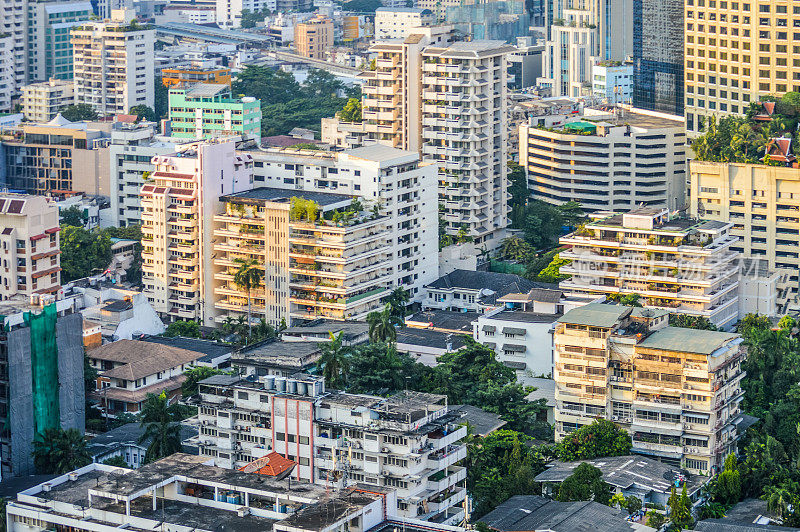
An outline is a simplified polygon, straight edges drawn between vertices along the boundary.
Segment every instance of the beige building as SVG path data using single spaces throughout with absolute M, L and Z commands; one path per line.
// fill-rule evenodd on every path
M 54 118 L 64 106 L 75 104 L 74 84 L 72 80 L 62 80 L 53 78 L 48 81 L 32 84 L 22 87 L 22 96 L 21 100 L 23 113 L 25 119 L 32 122 L 45 123 Z
M 75 95 L 77 102 L 91 105 L 100 116 L 107 116 L 129 112 L 130 108 L 139 105 L 154 106 L 154 48 L 155 30 L 152 26 L 140 25 L 134 21 L 132 10 L 112 10 L 111 21 L 86 23 L 71 30 L 71 41 L 73 48 Z
M 252 291 L 251 309 L 256 317 L 264 317 L 268 323 L 278 325 L 283 319 L 288 324 L 298 320 L 324 318 L 340 320 L 365 318 L 367 313 L 382 308 L 381 300 L 391 291 L 394 278 L 391 257 L 393 250 L 387 236 L 389 220 L 386 216 L 374 216 L 371 211 L 351 212 L 352 197 L 347 195 L 271 188 L 258 188 L 222 197 L 224 211 L 214 217 L 214 300 L 218 312 L 232 317 L 247 316 L 247 291 L 234 283 L 234 276 L 239 265 L 236 259 L 253 260 L 264 267 L 264 284 Z M 319 216 L 309 219 L 309 206 Z
M 800 170 L 796 168 L 754 164 L 691 161 L 689 166 L 690 172 L 690 198 L 689 205 L 691 215 L 732 223 L 730 233 L 740 239 L 731 249 L 741 251 L 743 257 L 766 260 L 769 270 L 781 273 L 778 285 L 778 305 L 779 313 L 787 311 L 787 304 L 795 305 L 798 294 L 798 271 L 800 264 L 798 258 L 800 239 L 798 232 L 800 225 Z
M 455 236 L 463 227 L 478 245 L 493 249 L 504 236 L 507 223 L 507 101 L 506 96 L 507 56 L 514 48 L 500 41 L 450 42 L 453 34 L 447 26 L 420 27 L 403 41 L 378 42 L 370 49 L 377 53 L 376 70 L 363 72 L 363 122 L 368 138 L 394 147 L 421 152 L 423 160 L 439 166 L 439 198 L 445 209 L 446 232 Z
M 60 275 L 59 215 L 56 203 L 42 196 L 33 196 L 21 194 L 3 193 L 0 197 L 0 245 L 2 249 L 1 262 L 4 270 L 0 274 L 0 300 L 6 300 L 14 296 L 31 296 L 35 294 L 56 294 L 61 290 Z
M 429 9 L 418 7 L 379 7 L 375 12 L 375 40 L 394 39 L 404 39 L 409 33 L 414 31 L 418 27 L 434 25 L 435 19 L 433 12 Z
M 252 162 L 250 156 L 236 154 L 233 142 L 209 141 L 186 144 L 176 147 L 177 152 L 169 155 L 158 155 L 151 158 L 154 169 L 149 182 L 141 187 L 142 249 L 142 278 L 148 301 L 162 318 L 167 320 L 186 319 L 212 324 L 215 311 L 212 288 L 214 281 L 211 256 L 213 252 L 213 217 L 220 208 L 218 197 L 251 188 Z
M 325 52 L 333 46 L 334 42 L 334 26 L 333 21 L 323 16 L 318 15 L 314 18 L 295 25 L 295 49 L 299 55 L 315 59 L 325 59 Z
M 798 21 L 796 7 L 779 0 L 768 0 L 760 3 L 719 1 L 687 0 L 685 4 L 685 112 L 688 134 L 698 134 L 703 128 L 704 121 L 709 117 L 745 113 L 751 102 L 758 101 L 762 95 L 781 95 L 787 92 L 800 90 L 800 81 L 796 74 L 800 59 L 800 46 L 790 44 L 796 35 Z
M 697 474 L 715 474 L 721 470 L 726 456 L 736 451 L 738 437 L 737 424 L 743 419 L 739 404 L 744 394 L 740 384 L 744 374 L 741 366 L 746 354 L 741 337 L 732 333 L 667 327 L 668 315 L 664 311 L 594 303 L 571 310 L 559 319 L 554 334 L 554 357 L 556 440 L 598 418 L 608 419 L 627 430 L 633 439 L 633 452 L 646 455 Z
M 618 108 L 611 112 L 589 109 L 564 120 L 564 125 L 547 124 L 546 117 L 531 116 L 519 129 L 519 162 L 527 172 L 529 188 L 537 199 L 556 205 L 572 200 L 577 201 L 586 209 L 616 211 L 627 211 L 642 205 L 664 207 L 673 210 L 685 207 L 686 180 L 685 128 L 682 118 L 643 110 Z
M 561 252 L 560 257 L 571 260 L 571 264 L 561 267 L 560 272 L 572 276 L 559 284 L 568 295 L 639 295 L 644 306 L 706 318 L 720 328 L 731 328 L 738 320 L 739 253 L 731 248 L 739 240 L 728 233 L 734 224 L 724 222 L 671 218 L 669 209 L 646 207 L 587 223 L 579 230 L 559 239 L 562 245 L 570 246 L 570 250 Z

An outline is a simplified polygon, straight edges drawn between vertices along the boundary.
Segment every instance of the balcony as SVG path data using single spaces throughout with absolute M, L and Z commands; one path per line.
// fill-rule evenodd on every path
M 463 482 L 466 478 L 467 471 L 465 467 L 456 466 L 452 466 L 444 470 L 440 471 L 429 476 L 427 483 L 427 489 L 436 492 L 440 492 L 458 484 Z

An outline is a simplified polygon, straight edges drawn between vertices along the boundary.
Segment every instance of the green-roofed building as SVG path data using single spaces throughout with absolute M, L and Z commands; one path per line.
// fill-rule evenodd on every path
M 578 121 L 565 124 L 564 129 L 568 131 L 576 131 L 580 133 L 589 134 L 594 134 L 597 129 L 597 125 L 589 122 Z
M 668 325 L 669 313 L 662 309 L 634 307 L 604 303 L 593 303 L 570 310 L 558 320 L 554 333 L 555 424 L 557 441 L 600 418 L 610 420 L 629 432 L 632 438 L 632 452 L 653 458 L 696 474 L 713 474 L 722 468 L 726 456 L 736 450 L 737 440 L 747 422 L 739 407 L 743 394 L 740 383 L 744 375 L 741 367 L 745 354 L 741 337 L 734 333 L 672 327 Z
M 212 138 L 226 136 L 239 136 L 244 140 L 253 140 L 260 144 L 261 132 L 261 101 L 252 97 L 232 97 L 230 86 L 225 84 L 198 83 L 190 86 L 180 86 L 169 90 L 169 117 L 171 121 L 172 136 L 180 138 Z

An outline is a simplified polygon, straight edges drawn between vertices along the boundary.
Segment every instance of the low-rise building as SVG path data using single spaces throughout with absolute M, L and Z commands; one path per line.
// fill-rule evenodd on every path
M 633 64 L 620 61 L 602 61 L 592 66 L 591 72 L 592 76 L 592 92 L 593 96 L 610 105 L 623 104 L 630 104 L 633 96 Z
M 23 114 L 26 120 L 36 123 L 43 123 L 48 122 L 52 119 L 66 106 L 76 104 L 73 79 L 60 79 L 52 78 L 48 81 L 35 83 L 22 87 L 21 101 Z
M 148 394 L 166 393 L 170 402 L 181 396 L 181 385 L 186 379 L 184 372 L 206 354 L 161 344 L 136 340 L 119 340 L 101 346 L 87 353 L 90 365 L 98 371 L 96 396 L 102 409 L 110 416 L 139 413 Z
M 462 441 L 466 434 L 466 427 L 456 424 L 460 414 L 449 412 L 447 397 L 406 391 L 387 398 L 326 391 L 323 378 L 299 373 L 291 377 L 268 375 L 259 376 L 257 365 L 244 359 L 237 361 L 239 376 L 218 375 L 200 382 L 201 406 L 199 411 L 201 456 L 214 459 L 215 464 L 230 468 L 240 468 L 272 452 L 276 452 L 298 464 L 291 477 L 330 487 L 344 487 L 359 483 L 366 483 L 395 491 L 398 503 L 398 515 L 407 518 L 425 519 L 447 524 L 457 523 L 465 517 L 461 505 L 467 495 L 463 483 L 467 469 L 458 465 L 466 456 L 466 448 Z
M 560 257 L 571 260 L 571 264 L 560 267 L 560 273 L 572 275 L 559 286 L 567 294 L 576 296 L 623 295 L 636 294 L 645 306 L 707 318 L 718 327 L 732 327 L 738 319 L 739 253 L 733 249 L 739 239 L 729 233 L 734 223 L 671 217 L 668 209 L 643 207 L 627 213 L 618 214 L 587 223 L 579 230 L 561 238 L 560 243 L 571 248 L 560 253 Z
M 321 344 L 317 342 L 292 341 L 287 343 L 274 338 L 250 345 L 235 352 L 231 359 L 231 364 L 235 367 L 243 367 L 252 368 L 255 375 L 259 377 L 269 375 L 284 377 L 289 377 L 299 372 L 306 373 L 315 373 L 321 354 Z
M 648 504 L 666 506 L 672 489 L 680 489 L 685 486 L 690 499 L 695 502 L 699 497 L 701 488 L 709 480 L 708 476 L 692 474 L 682 469 L 639 455 L 605 457 L 601 459 L 569 462 L 553 461 L 546 465 L 546 469 L 535 477 L 536 481 L 542 483 L 543 495 L 552 495 L 554 486 L 559 485 L 570 476 L 580 464 L 586 463 L 600 470 L 603 481 L 610 485 L 613 493 L 618 493 L 627 498 L 633 496 L 642 501 L 643 505 Z
M 231 69 L 215 65 L 211 66 L 203 66 L 200 65 L 183 68 L 163 68 L 161 80 L 164 87 L 171 88 L 183 84 L 207 83 L 216 84 L 231 84 Z
M 174 87 L 169 90 L 169 114 L 171 135 L 180 138 L 200 139 L 229 136 L 237 136 L 244 140 L 261 141 L 261 102 L 254 97 L 232 97 L 230 84 L 221 83 L 197 83 L 192 85 Z
M 744 374 L 741 366 L 745 353 L 741 336 L 732 333 L 668 327 L 668 313 L 661 310 L 594 303 L 571 310 L 559 319 L 554 335 L 554 352 L 556 392 L 556 441 L 601 417 L 610 420 L 627 430 L 632 436 L 634 453 L 645 455 L 696 474 L 712 475 L 721 470 L 725 457 L 736 450 L 739 434 L 736 426 L 745 420 L 739 406 L 744 394 L 740 384 Z
M 685 129 L 683 118 L 636 109 L 616 108 L 610 112 L 605 110 L 585 109 L 582 114 L 569 116 L 561 125 L 540 125 L 538 117 L 530 117 L 528 124 L 520 125 L 519 136 L 520 165 L 526 169 L 530 189 L 535 198 L 558 206 L 572 200 L 591 210 L 627 211 L 642 205 L 663 207 L 673 210 L 685 207 L 686 174 Z
M 139 441 L 146 428 L 137 422 L 125 424 L 93 437 L 89 442 L 87 447 L 93 462 L 98 463 L 104 463 L 109 460 L 117 458 L 123 459 L 128 468 L 136 469 L 145 464 L 145 456 L 152 437 L 143 442 Z M 179 428 L 181 441 L 186 441 L 196 437 L 198 433 L 198 428 L 185 423 L 174 422 Z
M 416 361 L 432 367 L 436 366 L 438 357 L 458 350 L 466 345 L 464 336 L 446 332 L 416 327 L 399 327 L 397 331 L 396 347 L 399 352 L 408 354 Z
M 517 275 L 492 272 L 461 270 L 455 270 L 425 286 L 426 297 L 422 304 L 423 309 L 436 309 L 458 311 L 474 311 L 481 312 L 503 305 L 497 300 L 509 294 L 527 294 L 534 288 L 557 289 L 556 285 L 531 281 Z
M 433 12 L 429 9 L 414 7 L 379 7 L 375 12 L 375 40 L 400 39 L 405 39 L 416 28 L 424 26 L 432 26 L 436 21 Z
M 348 321 L 344 322 L 334 320 L 318 319 L 292 327 L 288 327 L 282 331 L 281 338 L 284 342 L 293 341 L 300 341 L 304 342 L 309 341 L 320 343 L 331 341 L 331 334 L 335 337 L 342 335 L 343 345 L 351 346 L 366 342 L 370 339 L 368 335 L 369 327 L 365 322 Z
M 125 289 L 116 285 L 112 287 L 85 287 L 71 283 L 73 293 L 83 293 L 83 307 L 80 312 L 86 319 L 98 324 L 101 329 L 102 336 L 111 341 L 123 339 L 131 340 L 145 334 L 150 335 L 162 334 L 165 330 L 163 323 L 160 319 L 144 294 L 136 290 Z

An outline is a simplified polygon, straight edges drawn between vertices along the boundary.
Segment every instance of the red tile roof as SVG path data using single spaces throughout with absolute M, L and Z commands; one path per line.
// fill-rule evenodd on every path
M 260 458 L 259 458 L 239 469 L 239 471 L 247 473 L 255 473 L 274 477 L 278 480 L 285 478 L 290 473 L 297 463 L 286 458 L 278 453 L 274 451 Z

